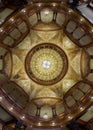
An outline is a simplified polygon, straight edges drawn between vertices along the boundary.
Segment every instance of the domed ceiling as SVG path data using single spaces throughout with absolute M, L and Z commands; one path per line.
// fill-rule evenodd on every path
M 62 98 L 62 96 L 75 84 L 82 79 L 81 77 L 80 62 L 82 53 L 84 54 L 83 58 L 83 62 L 85 62 L 85 70 L 83 71 L 86 71 L 88 63 L 88 55 L 83 48 L 81 48 L 76 45 L 66 36 L 61 28 L 55 23 L 52 24 L 48 23 L 42 23 L 42 22 L 37 24 L 26 38 L 18 45 L 14 48 L 11 49 L 12 58 L 11 60 L 10 56 L 8 52 L 5 58 L 5 72 L 8 77 L 10 77 L 10 80 L 13 81 L 19 85 L 28 94 L 30 98 L 41 97 L 47 97 L 45 96 L 52 97 Z M 11 74 L 7 72 L 9 72 L 9 70 L 11 70 Z M 48 11 L 48 8 L 47 10 L 44 11 Z M 38 29 L 40 28 L 41 30 Z
M 10 34 L 5 36 L 1 40 L 0 48 L 0 52 L 1 60 L 2 64 L 0 64 L 2 81 L 1 82 L 2 87 L 9 95 L 9 96 L 14 98 L 16 102 L 24 104 L 21 115 L 24 116 L 16 115 L 22 119 L 22 120 L 26 120 L 26 115 L 29 120 L 31 118 L 27 124 L 31 124 L 35 123 L 40 126 L 45 125 L 57 125 L 62 124 L 62 119 L 66 118 L 67 121 L 71 120 L 75 116 L 83 111 L 87 106 L 86 104 L 82 104 L 86 102 L 86 97 L 87 93 L 91 95 L 89 98 L 89 106 L 91 103 L 91 97 L 93 92 L 91 86 L 92 88 L 93 70 L 93 51 L 92 42 L 93 38 L 91 32 L 90 34 L 86 33 L 87 26 L 80 27 L 82 26 L 77 24 L 81 24 L 82 19 L 84 20 L 84 18 L 75 13 L 70 9 L 61 4 L 61 6 L 54 3 L 50 5 L 46 4 L 46 5 L 39 3 L 35 5 L 30 5 L 26 7 L 20 11 L 20 15 L 17 17 L 15 16 L 9 19 L 9 24 L 12 24 L 13 27 L 17 21 L 18 23 L 15 28 L 9 27 Z M 70 17 L 70 12 L 72 11 L 74 15 L 81 19 L 81 21 L 77 21 Z M 75 111 L 71 112 L 70 107 L 73 107 L 78 101 L 80 103 L 75 107 Z M 12 104 L 10 110 L 15 114 L 15 107 L 14 109 L 14 113 Z M 1 29 L 0 33 L 9 26 L 5 25 L 3 29 Z M 91 24 L 88 23 L 89 27 L 89 33 L 92 28 Z M 75 115 L 71 117 L 70 113 L 75 113 Z M 21 91 L 23 91 L 23 95 L 26 97 L 22 97 Z M 29 34 L 27 31 L 29 24 Z M 23 39 L 19 40 L 21 36 L 23 36 Z M 81 106 L 85 107 L 81 110 Z M 57 10 L 59 6 L 60 10 Z M 24 35 L 25 31 L 26 33 L 28 34 Z M 78 111 L 76 109 L 78 105 Z M 26 18 L 28 20 L 23 20 Z M 86 25 L 88 21 L 84 24 Z M 82 98 L 85 102 L 81 100 Z M 56 122 L 56 124 L 52 123 Z M 25 16 L 25 18 L 22 17 Z

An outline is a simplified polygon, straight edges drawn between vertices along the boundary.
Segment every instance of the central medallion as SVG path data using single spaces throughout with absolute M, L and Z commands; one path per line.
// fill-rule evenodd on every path
M 39 84 L 46 85 L 51 85 L 56 83 L 60 81 L 65 75 L 67 71 L 68 66 L 66 54 L 64 52 L 61 48 L 53 44 L 49 43 L 45 43 L 38 45 L 32 48 L 28 54 L 27 53 L 26 60 L 26 71 L 29 77 L 35 82 Z

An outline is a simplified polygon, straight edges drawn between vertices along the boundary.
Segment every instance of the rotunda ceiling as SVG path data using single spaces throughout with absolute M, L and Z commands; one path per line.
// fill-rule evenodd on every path
M 83 100 L 84 93 L 82 89 L 77 86 L 85 87 L 90 89 L 92 84 L 90 81 L 85 82 L 85 77 L 89 74 L 93 67 L 93 62 L 89 60 L 91 59 L 89 53 L 92 52 L 82 45 L 81 46 L 77 44 L 76 45 L 78 37 L 81 35 L 85 37 L 84 30 L 82 29 L 79 30 L 80 27 L 74 28 L 77 24 L 69 20 L 65 29 L 65 31 L 61 24 L 65 21 L 65 17 L 62 12 L 53 12 L 53 10 L 49 8 L 44 7 L 44 9 L 40 9 L 40 12 L 34 12 L 29 19 L 29 23 L 31 22 L 31 26 L 29 25 L 29 33 L 17 45 L 11 46 L 12 41 L 9 40 L 9 36 L 3 40 L 4 45 L 0 44 L 0 52 L 1 60 L 4 52 L 3 63 L 3 71 L 5 78 L 0 84 L 4 84 L 3 86 L 7 84 L 11 86 L 12 84 L 14 88 L 20 88 L 28 97 L 27 101 L 20 97 L 21 103 L 27 102 L 25 106 L 24 104 L 23 113 L 27 112 L 31 119 L 33 118 L 37 123 L 39 118 L 44 124 L 43 118 L 48 125 L 49 121 L 52 121 L 52 118 L 56 117 L 55 119 L 57 123 L 61 124 L 61 120 L 63 116 L 70 107 L 75 102 L 77 102 L 79 95 Z M 9 89 L 5 88 L 6 91 L 10 91 L 9 92 L 15 99 L 19 93 L 15 91 L 13 95 L 10 86 Z M 11 37 L 18 35 L 19 39 L 22 32 L 18 33 L 16 30 L 11 33 Z M 76 88 L 75 92 L 78 93 L 78 97 L 72 99 L 75 95 L 70 93 L 72 92 L 74 93 L 74 88 Z M 24 21 L 21 30 L 27 30 Z M 74 30 L 77 32 L 77 36 L 71 32 L 70 31 Z M 65 107 L 64 102 L 68 102 L 68 106 Z M 22 10 L 21 13 L 24 12 L 24 13 L 28 10 Z M 88 41 L 92 38 L 88 37 L 86 41 Z M 72 33 L 67 35 L 66 30 L 70 33 Z M 76 40 L 72 40 L 75 35 Z M 21 20 L 19 18 L 19 23 L 21 23 Z M 73 36 L 71 40 L 70 35 Z M 81 31 L 80 34 L 77 30 Z M 71 119 L 67 119 L 68 122 Z M 84 41 L 84 39 L 80 41 Z M 6 44 L 8 41 L 8 45 Z M 5 83 L 3 82 L 8 81 Z M 69 93 L 72 95 L 67 94 Z
M 74 85 L 79 81 L 82 80 L 81 73 L 81 64 L 80 62 L 82 54 L 84 51 L 83 58 L 83 62 L 85 62 L 83 69 L 83 70 L 85 74 L 88 62 L 88 55 L 86 51 L 82 48 L 79 47 L 70 40 L 63 31 L 63 29 L 59 28 L 56 23 L 50 24 L 39 22 L 30 32 L 27 36 L 20 44 L 15 47 L 10 49 L 12 57 L 9 61 L 10 56 L 8 52 L 5 59 L 5 72 L 8 77 L 10 77 L 10 80 L 16 83 L 29 95 L 30 99 L 30 100 L 40 97 L 38 98 L 51 98 L 58 98 L 62 100 L 63 99 L 63 95 Z M 40 99 L 39 99 L 37 104 L 40 104 L 42 104 L 42 99 L 41 99 L 41 103 L 40 103 Z M 11 76 L 8 74 L 9 70 L 11 70 Z M 51 100 L 47 100 L 47 104 L 49 103 L 49 105 Z M 44 100 L 46 105 L 46 99 L 44 99 L 43 104 Z
M 54 91 L 60 98 L 59 94 L 62 98 L 62 95 L 68 91 L 72 86 L 82 79 L 81 77 L 80 64 L 81 55 L 83 51 L 85 52 L 83 48 L 80 48 L 71 41 L 65 34 L 62 29 L 55 30 L 55 25 L 57 28 L 57 25 L 53 23 L 53 25 L 51 24 L 44 23 L 39 23 L 40 25 L 42 24 L 42 26 L 41 30 L 38 30 L 38 26 L 39 28 L 41 27 L 37 24 L 30 33 L 19 45 L 14 48 L 11 48 L 12 56 L 12 61 L 6 59 L 9 59 L 9 54 L 6 55 L 5 64 L 7 65 L 5 69 L 6 70 L 12 70 L 10 80 L 15 82 L 28 93 L 28 94 L 31 98 L 33 93 L 34 89 L 36 89 L 36 93 L 34 93 L 33 98 L 38 92 L 47 87 L 52 91 Z M 87 58 L 87 53 L 86 52 L 83 58 L 83 60 L 86 62 L 84 63 L 88 62 L 86 56 Z M 57 92 L 57 89 L 60 90 L 60 94 Z M 7 72 L 8 71 L 5 71 L 8 76 L 9 76 Z M 11 61 L 12 63 L 14 65 L 11 65 Z M 45 31 L 43 30 L 47 30 L 47 32 Z M 86 69 L 87 63 L 85 67 Z M 12 66 L 10 69 L 10 65 Z M 74 77 L 71 76 L 75 75 L 74 76 Z M 52 28 L 53 30 L 50 29 Z

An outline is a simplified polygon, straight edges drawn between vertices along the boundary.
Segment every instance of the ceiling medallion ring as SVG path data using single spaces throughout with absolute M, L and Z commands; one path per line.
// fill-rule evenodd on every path
M 30 78 L 30 79 L 39 84 L 44 85 L 51 85 L 56 83 L 60 81 L 65 75 L 68 69 L 68 62 L 67 57 L 64 51 L 59 47 L 58 46 L 51 43 L 44 43 L 40 44 L 32 48 L 28 53 L 25 60 L 25 68 L 27 73 Z

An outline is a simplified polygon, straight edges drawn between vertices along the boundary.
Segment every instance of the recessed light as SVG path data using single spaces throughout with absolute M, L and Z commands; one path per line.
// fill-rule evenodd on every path
M 73 11 L 71 9 L 67 11 L 70 13 Z
M 38 121 L 38 125 L 41 125 L 40 121 L 39 123 Z
M 13 18 L 10 19 L 13 23 L 14 19 Z
M 3 32 L 3 29 L 0 29 L 0 32 Z
M 80 106 L 80 110 L 83 110 L 85 108 L 81 107 Z
M 55 122 L 52 122 L 52 125 L 55 125 Z
M 38 4 L 39 8 L 41 5 L 42 4 Z
M 27 11 L 23 9 L 22 12 L 26 13 L 25 12 Z
M 54 2 L 53 4 L 54 8 L 56 5 Z
M 9 109 L 10 111 L 13 110 L 13 107 L 10 107 Z
M 80 21 L 81 22 L 85 19 L 81 18 Z
M 23 114 L 22 119 L 25 119 L 25 116 Z
M 73 117 L 69 116 L 67 117 L 70 119 Z

